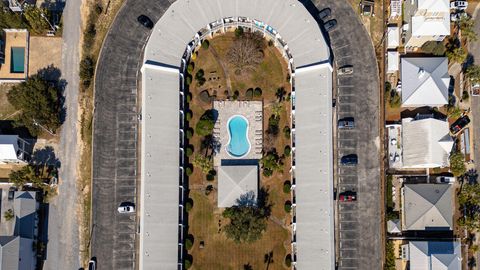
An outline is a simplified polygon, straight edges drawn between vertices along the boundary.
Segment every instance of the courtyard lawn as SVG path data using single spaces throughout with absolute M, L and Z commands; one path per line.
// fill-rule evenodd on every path
M 284 210 L 285 201 L 290 200 L 290 194 L 283 193 L 283 185 L 285 181 L 290 180 L 290 158 L 285 156 L 283 170 L 274 172 L 271 177 L 264 177 L 260 169 L 259 187 L 268 190 L 269 196 L 269 202 L 272 206 L 267 228 L 261 239 L 251 243 L 238 244 L 227 238 L 221 228 L 230 222 L 222 216 L 222 210 L 217 207 L 217 177 L 212 181 L 207 181 L 206 176 L 199 168 L 195 168 L 189 178 L 189 196 L 193 201 L 193 207 L 189 212 L 189 228 L 188 233 L 194 236 L 194 245 L 188 252 L 193 258 L 193 264 L 190 269 L 198 270 L 219 269 L 243 269 L 248 264 L 254 269 L 269 269 L 288 269 L 284 262 L 285 256 L 291 253 L 291 232 L 290 227 L 291 215 Z M 233 95 L 235 91 L 239 91 L 238 100 L 263 100 L 263 121 L 264 137 L 263 148 L 266 153 L 275 148 L 280 156 L 283 155 L 285 146 L 291 142 L 282 131 L 285 126 L 290 126 L 290 102 L 286 101 L 279 103 L 275 94 L 278 88 L 283 87 L 288 94 L 290 90 L 290 85 L 287 79 L 288 75 L 287 63 L 275 47 L 267 45 L 263 51 L 264 59 L 253 71 L 235 75 L 234 68 L 229 65 L 226 59 L 228 50 L 235 40 L 235 33 L 227 33 L 210 39 L 208 48 L 201 47 L 197 49 L 197 55 L 193 57 L 194 67 L 192 73 L 192 81 L 189 88 L 191 99 L 188 106 L 192 114 L 189 124 L 190 128 L 194 129 L 202 114 L 213 107 L 213 101 L 201 97 L 205 97 L 205 90 L 217 100 L 224 100 Z M 277 136 L 273 137 L 265 132 L 268 127 L 268 121 L 276 104 L 281 104 L 279 127 L 279 132 Z M 196 154 L 210 155 L 209 151 L 202 148 L 202 137 L 195 133 L 188 143 L 193 146 L 194 152 L 189 159 L 190 164 Z M 259 87 L 262 91 L 262 96 L 250 98 L 246 96 L 247 89 Z M 204 72 L 205 83 L 201 87 L 197 82 L 195 75 L 201 68 Z M 214 188 L 207 196 L 205 191 L 210 184 Z M 273 259 L 265 261 L 265 255 L 273 254 Z M 204 247 L 200 248 L 200 241 L 204 241 Z

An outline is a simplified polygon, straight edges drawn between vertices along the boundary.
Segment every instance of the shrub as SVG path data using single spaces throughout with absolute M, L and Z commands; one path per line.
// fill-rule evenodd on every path
M 95 12 L 98 16 L 99 15 L 103 12 L 103 7 L 101 6 L 102 5 L 97 3 L 95 6 Z
M 232 98 L 235 100 L 237 100 L 239 96 L 239 92 L 240 91 L 236 90 L 235 89 L 234 94 Z
M 185 114 L 185 117 L 186 121 L 190 121 L 192 117 L 193 116 L 191 111 L 187 111 Z
M 190 167 L 186 167 L 185 170 L 185 172 L 187 176 L 191 176 L 193 172 L 193 169 Z
M 186 101 L 188 105 L 191 101 L 192 99 L 192 94 L 191 93 L 187 93 L 186 97 Z
M 206 80 L 204 77 L 204 71 L 203 69 L 199 69 L 196 73 L 195 75 L 195 79 L 196 79 L 199 86 L 201 86 L 205 84 Z
M 186 156 L 189 157 L 193 154 L 194 150 L 194 149 L 193 145 L 188 145 L 185 151 Z
M 190 129 L 187 129 L 186 133 L 186 137 L 187 139 L 191 139 L 193 136 L 193 129 L 189 128 Z
M 291 148 L 288 144 L 287 146 L 285 146 L 284 150 L 284 154 L 287 158 L 288 157 L 291 155 Z
M 267 133 L 268 133 L 274 136 L 278 135 L 279 129 L 278 125 L 280 120 L 280 117 L 276 117 L 276 116 L 272 114 L 269 119 L 268 122 L 268 126 Z
M 187 71 L 189 74 L 193 74 L 192 73 L 194 69 L 194 62 L 190 62 L 188 66 L 187 67 Z
M 214 118 L 214 114 L 213 110 L 206 110 L 197 123 L 195 128 L 195 132 L 200 136 L 206 136 L 211 134 L 213 130 L 215 122 Z
M 287 181 L 284 182 L 283 188 L 283 192 L 286 193 L 290 193 L 291 191 L 291 182 L 287 180 Z
M 208 40 L 204 40 L 201 45 L 202 48 L 206 50 L 207 49 L 209 48 L 209 41 Z
M 185 203 L 185 209 L 188 213 L 193 207 L 194 203 L 192 199 L 190 198 L 188 198 Z
M 287 267 L 291 267 L 292 259 L 292 258 L 291 254 L 287 254 L 289 255 L 286 255 L 285 260 L 285 264 Z
M 243 36 L 244 32 L 244 29 L 241 27 L 237 27 L 239 28 L 235 29 L 235 36 L 238 38 L 242 36 Z
M 206 175 L 206 180 L 209 181 L 213 181 L 215 176 L 209 173 L 209 174 Z
M 187 75 L 185 79 L 185 83 L 187 87 L 188 86 L 191 85 L 192 79 L 192 77 Z
M 4 212 L 4 217 L 6 221 L 9 221 L 13 219 L 14 218 L 14 214 L 12 209 L 8 209 L 8 210 Z
M 185 259 L 185 261 L 184 265 L 185 269 L 187 269 L 191 268 L 193 260 L 192 256 L 190 255 L 189 257 L 188 255 Z
M 251 88 L 247 89 L 247 90 L 245 94 L 246 99 L 251 100 L 253 97 L 253 90 L 254 89 Z
M 194 236 L 191 234 L 190 234 L 186 237 L 185 242 L 185 246 L 187 250 L 189 250 L 193 247 L 194 241 Z
M 284 135 L 286 139 L 290 139 L 291 135 L 291 130 L 289 126 L 285 126 L 283 130 Z
M 274 43 L 273 40 L 269 40 L 268 42 L 268 46 L 271 47 L 275 44 Z
M 290 213 L 292 208 L 292 204 L 291 201 L 289 201 L 287 200 L 284 205 L 284 208 L 285 212 Z
M 80 69 L 79 73 L 80 79 L 81 79 L 84 86 L 87 87 L 91 84 L 91 81 L 94 75 L 95 64 L 93 59 L 88 56 L 80 61 Z
M 254 96 L 256 97 L 260 97 L 262 96 L 262 92 L 261 88 L 257 87 L 258 88 L 255 88 L 254 92 Z
M 213 161 L 208 157 L 202 156 L 204 155 L 198 155 L 198 154 L 194 157 L 193 164 L 194 166 L 202 170 L 203 173 L 208 174 L 210 173 L 213 167 Z
M 450 169 L 453 175 L 457 177 L 465 174 L 466 170 L 465 162 L 465 158 L 462 152 L 458 151 L 456 151 L 452 153 L 450 157 Z
M 392 88 L 391 85 L 392 84 L 388 81 L 386 81 L 385 84 L 385 90 L 386 94 L 389 94 Z
M 464 101 L 468 101 L 469 97 L 469 95 L 468 91 L 464 90 L 466 91 L 463 91 L 462 96 L 462 100 Z
M 445 53 L 446 49 L 444 44 L 443 43 L 443 42 L 432 41 L 428 41 L 421 46 L 423 52 L 432 54 L 436 56 L 443 56 Z

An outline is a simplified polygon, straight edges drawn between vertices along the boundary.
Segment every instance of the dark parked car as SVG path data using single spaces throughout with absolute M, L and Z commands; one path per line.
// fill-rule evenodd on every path
M 356 192 L 351 191 L 347 191 L 342 193 L 339 195 L 339 201 L 344 202 L 349 202 L 356 201 L 357 199 Z
M 462 130 L 464 127 L 470 123 L 470 121 L 469 117 L 465 115 L 466 116 L 463 116 L 458 119 L 450 126 L 450 130 L 452 134 L 455 134 Z
M 338 128 L 341 129 L 353 129 L 355 126 L 354 118 L 352 117 L 347 117 L 349 118 L 344 118 L 339 120 L 338 123 Z
M 93 258 L 89 261 L 88 266 L 88 270 L 96 270 L 96 259 Z
M 326 22 L 325 22 L 324 26 L 326 31 L 330 31 L 334 29 L 336 27 L 337 23 L 338 22 L 334 19 L 330 20 Z
M 137 19 L 138 22 L 144 26 L 149 29 L 152 29 L 154 25 L 153 22 L 150 18 L 145 15 L 140 15 Z
M 353 166 L 357 165 L 358 161 L 358 156 L 355 154 L 349 154 L 351 155 L 346 155 L 341 158 L 341 164 L 344 165 L 349 166 Z
M 321 10 L 318 14 L 319 19 L 323 21 L 328 17 L 331 15 L 331 9 L 329 8 L 325 8 Z

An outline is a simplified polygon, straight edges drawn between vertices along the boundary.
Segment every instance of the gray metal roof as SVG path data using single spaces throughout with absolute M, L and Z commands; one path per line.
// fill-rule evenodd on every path
M 461 243 L 458 241 L 410 241 L 409 246 L 410 270 L 461 270 Z
M 408 184 L 404 186 L 403 213 L 404 218 L 403 223 L 403 230 L 420 230 L 437 229 L 452 230 L 453 222 L 453 202 L 452 185 L 446 184 Z
M 145 64 L 142 70 L 143 105 L 142 136 L 142 197 L 141 202 L 140 269 L 176 269 L 177 257 L 178 225 L 179 131 L 179 76 L 178 69 L 187 44 L 194 38 L 196 33 L 210 23 L 222 18 L 241 16 L 262 21 L 273 27 L 287 44 L 292 55 L 295 67 L 306 67 L 297 70 L 298 74 L 295 78 L 298 99 L 297 114 L 297 144 L 298 148 L 297 163 L 297 242 L 297 268 L 303 270 L 334 269 L 334 245 L 332 175 L 332 122 L 331 101 L 332 77 L 329 61 L 329 50 L 319 26 L 301 3 L 295 0 L 179 0 L 174 2 L 155 26 L 145 50 Z
M 218 168 L 218 207 L 230 207 L 237 204 L 237 201 L 243 196 L 252 194 L 256 200 L 258 191 L 258 165 L 235 165 L 229 166 L 223 165 Z
M 295 172 L 296 184 L 295 188 L 296 202 L 296 234 L 297 268 L 302 270 L 307 269 L 318 270 L 335 269 L 333 188 L 332 131 L 332 74 L 330 68 L 326 65 L 306 70 L 297 70 L 295 76 L 295 154 L 296 163 Z
M 35 197 L 36 197 L 35 192 L 29 191 L 16 191 L 15 195 L 13 208 L 15 216 L 15 230 L 14 234 L 19 236 L 25 238 L 33 239 L 35 235 L 35 228 L 37 204 Z
M 20 237 L 12 236 L 0 236 L 0 270 L 4 270 L 19 269 L 19 255 Z

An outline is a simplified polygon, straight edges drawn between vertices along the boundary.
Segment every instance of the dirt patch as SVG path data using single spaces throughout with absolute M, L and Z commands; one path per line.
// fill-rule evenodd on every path
M 50 65 L 57 67 L 61 67 L 62 53 L 62 48 L 63 42 L 62 38 L 58 37 L 54 37 L 30 36 L 29 55 L 29 61 L 28 76 L 30 76 L 37 73 L 37 71 Z
M 0 84 L 0 120 L 9 120 L 13 119 L 17 111 L 15 109 L 8 101 L 7 94 L 14 85 L 12 84 Z

